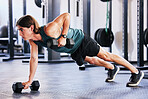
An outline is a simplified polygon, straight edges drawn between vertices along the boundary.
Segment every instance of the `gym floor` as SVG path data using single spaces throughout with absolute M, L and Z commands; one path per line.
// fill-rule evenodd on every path
M 107 71 L 102 67 L 96 67 L 88 68 L 87 67 L 85 71 L 80 71 L 75 63 L 50 64 L 48 63 L 40 63 L 38 64 L 38 68 L 34 79 L 39 81 L 41 86 L 40 87 L 38 92 L 31 92 L 30 89 L 24 90 L 23 90 L 21 94 L 13 93 L 12 88 L 13 81 L 14 82 L 22 81 L 21 82 L 27 81 L 29 72 L 29 63 L 22 63 L 22 60 L 15 60 L 7 62 L 2 62 L 3 57 L 0 57 L 0 85 L 1 83 L 0 90 L 0 99 L 147 99 L 148 95 L 148 79 L 143 79 L 138 87 L 126 87 L 126 83 L 127 83 L 130 77 L 130 72 L 128 71 L 120 71 L 117 76 L 114 82 L 110 83 L 106 83 L 105 80 L 107 76 Z M 143 71 L 147 73 L 147 70 Z

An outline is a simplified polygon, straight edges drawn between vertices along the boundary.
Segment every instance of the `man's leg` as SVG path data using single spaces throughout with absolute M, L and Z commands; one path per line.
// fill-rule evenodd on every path
M 97 66 L 101 66 L 105 67 L 109 69 L 113 69 L 114 67 L 114 65 L 109 63 L 110 62 L 107 62 L 101 59 L 96 57 L 92 57 L 86 56 L 85 61 L 89 63 Z
M 119 56 L 108 52 L 104 50 L 100 47 L 100 50 L 98 54 L 97 55 L 98 57 L 106 61 L 114 62 L 127 68 L 133 73 L 139 72 L 138 71 L 133 65 L 123 58 Z
M 139 84 L 142 79 L 144 75 L 145 74 L 136 68 L 126 60 L 123 58 L 119 56 L 108 52 L 104 50 L 100 47 L 100 50 L 98 54 L 97 55 L 98 57 L 106 61 L 109 61 L 114 62 L 127 68 L 132 72 L 132 75 L 129 82 L 128 81 L 127 86 L 137 86 Z M 107 71 L 110 72 L 110 71 L 111 70 Z
M 112 64 L 101 59 L 97 57 L 90 57 L 86 56 L 85 61 L 86 61 L 91 64 L 98 66 L 102 66 L 108 68 L 110 72 L 108 72 L 108 79 L 107 77 L 106 82 L 110 82 L 114 80 L 116 75 L 117 75 L 118 71 L 119 73 L 120 68 L 115 66 Z

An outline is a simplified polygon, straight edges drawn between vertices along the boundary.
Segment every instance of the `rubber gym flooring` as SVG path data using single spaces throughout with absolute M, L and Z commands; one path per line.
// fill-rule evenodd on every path
M 117 76 L 114 82 L 110 83 L 106 83 L 105 80 L 107 76 L 105 69 L 102 67 L 96 67 L 88 68 L 87 67 L 85 71 L 80 71 L 75 63 L 50 64 L 48 63 L 40 63 L 38 64 L 38 68 L 34 80 L 39 80 L 41 87 L 40 85 L 39 91 L 35 92 L 31 92 L 30 89 L 24 90 L 23 90 L 21 94 L 13 93 L 12 88 L 13 81 L 14 82 L 22 81 L 26 81 L 28 80 L 29 70 L 29 63 L 22 63 L 22 60 L 15 60 L 7 62 L 2 62 L 2 57 L 0 57 L 0 99 L 148 99 L 148 79 L 143 79 L 139 86 L 135 87 L 126 87 L 126 83 L 127 83 L 130 77 L 130 72 L 128 71 L 120 71 Z M 147 73 L 148 70 L 143 71 Z

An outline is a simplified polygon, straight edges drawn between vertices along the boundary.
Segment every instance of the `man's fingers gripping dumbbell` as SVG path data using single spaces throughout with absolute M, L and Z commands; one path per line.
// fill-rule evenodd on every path
M 66 39 L 61 38 L 59 39 L 58 40 L 58 47 L 62 47 L 66 45 Z
M 24 89 L 28 89 L 31 84 L 32 83 L 27 82 L 23 82 L 22 85 L 24 85 Z

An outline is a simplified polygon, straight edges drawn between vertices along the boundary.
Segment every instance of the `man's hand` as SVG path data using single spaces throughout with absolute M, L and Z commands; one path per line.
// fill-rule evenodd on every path
M 58 47 L 62 47 L 66 45 L 66 38 L 61 37 L 61 38 L 58 39 Z
M 24 89 L 28 89 L 29 87 L 32 83 L 33 82 L 28 81 L 26 82 L 21 83 L 24 85 Z

